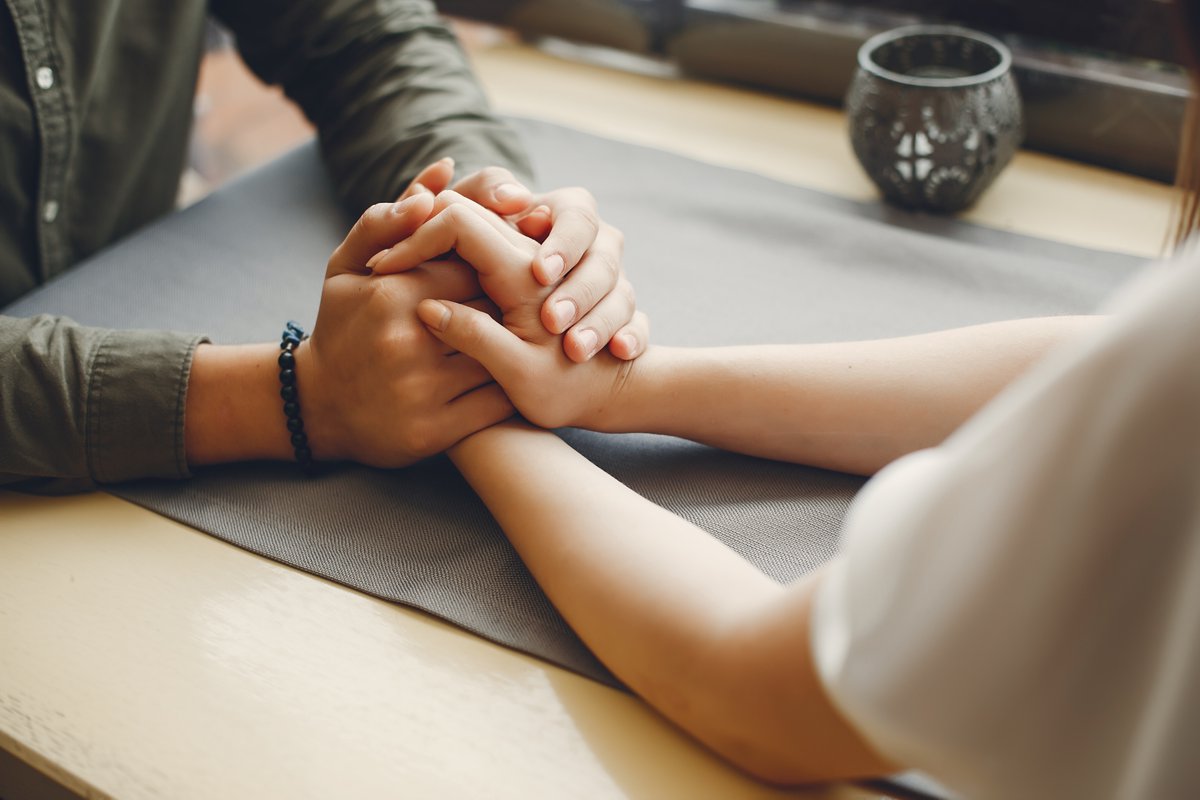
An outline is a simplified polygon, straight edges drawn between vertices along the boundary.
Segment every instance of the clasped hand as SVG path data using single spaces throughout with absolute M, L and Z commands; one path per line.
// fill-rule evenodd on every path
M 446 160 L 426 169 L 396 204 L 378 204 L 365 212 L 329 260 L 317 321 L 312 337 L 297 351 L 297 372 L 310 444 L 318 460 L 347 459 L 382 467 L 403 466 L 442 451 L 458 441 L 513 414 L 513 400 L 525 415 L 539 424 L 565 424 L 570 398 L 536 397 L 522 388 L 510 401 L 507 382 L 471 356 L 471 347 L 450 342 L 463 325 L 432 331 L 417 316 L 418 303 L 431 297 L 449 303 L 431 307 L 473 313 L 493 324 L 494 313 L 518 341 L 536 343 L 565 367 L 580 362 L 619 364 L 637 357 L 647 344 L 646 317 L 635 312 L 633 293 L 620 268 L 622 241 L 618 230 L 599 220 L 591 195 L 571 188 L 535 198 L 502 169 L 483 170 L 445 191 L 454 167 Z

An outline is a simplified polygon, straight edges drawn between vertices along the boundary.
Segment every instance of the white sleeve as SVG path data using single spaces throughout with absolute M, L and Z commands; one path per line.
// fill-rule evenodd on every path
M 1054 355 L 1004 393 L 940 447 L 908 456 L 878 474 L 855 501 L 845 524 L 842 553 L 830 566 L 815 603 L 812 645 L 819 674 L 834 702 L 867 739 L 895 762 L 924 771 L 967 797 L 1085 797 L 1171 798 L 1200 797 L 1200 402 L 1200 263 L 1160 268 L 1133 288 L 1097 337 Z

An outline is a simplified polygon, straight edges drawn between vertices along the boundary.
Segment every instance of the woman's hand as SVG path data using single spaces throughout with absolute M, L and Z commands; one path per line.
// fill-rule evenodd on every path
M 467 305 L 447 300 L 424 300 L 417 308 L 418 317 L 442 342 L 483 365 L 501 386 L 519 412 L 532 423 L 547 428 L 570 426 L 599 430 L 614 429 L 622 410 L 622 398 L 637 367 L 637 361 L 623 361 L 603 352 L 585 364 L 575 364 L 564 353 L 557 336 L 542 332 L 526 340 L 489 315 Z
M 425 168 L 409 186 L 402 200 L 428 191 L 438 195 L 451 186 L 460 195 L 506 219 L 509 225 L 537 242 L 529 267 L 538 284 L 554 290 L 543 295 L 539 318 L 549 333 L 564 333 L 563 350 L 575 362 L 585 362 L 607 346 L 609 353 L 626 360 L 637 358 L 648 346 L 648 330 L 635 315 L 632 294 L 622 268 L 623 236 L 619 230 L 600 219 L 593 196 L 583 188 L 565 188 L 535 196 L 504 168 L 492 167 L 476 172 L 454 183 L 454 160 L 444 159 Z M 403 266 L 393 260 L 389 266 L 397 270 L 419 266 L 417 262 Z M 630 297 L 613 297 L 619 293 L 627 293 Z

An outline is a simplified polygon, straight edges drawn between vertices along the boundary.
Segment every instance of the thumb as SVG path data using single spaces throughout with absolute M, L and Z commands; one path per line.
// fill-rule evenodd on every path
M 326 278 L 342 273 L 370 271 L 369 265 L 381 258 L 380 253 L 411 236 L 430 216 L 434 203 L 434 196 L 428 192 L 423 192 L 396 203 L 382 203 L 371 206 L 360 217 L 346 237 L 333 253 L 328 263 Z
M 418 304 L 417 315 L 434 336 L 450 347 L 478 361 L 503 385 L 525 354 L 525 343 L 488 314 L 465 305 L 449 301 L 425 299 Z

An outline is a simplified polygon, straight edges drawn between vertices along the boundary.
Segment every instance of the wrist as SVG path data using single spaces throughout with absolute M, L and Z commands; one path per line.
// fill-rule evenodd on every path
M 309 337 L 301 342 L 294 351 L 297 390 L 301 416 L 313 459 L 317 461 L 332 461 L 348 459 L 350 455 L 342 444 L 348 439 L 340 424 L 341 419 L 335 406 L 336 396 L 327 396 L 324 390 L 328 382 L 321 379 L 321 355 Z
M 676 401 L 671 399 L 672 391 L 670 373 L 681 352 L 677 349 L 653 345 L 635 360 L 621 363 L 614 387 L 606 403 L 579 421 L 577 426 L 608 433 L 641 432 L 654 432 L 660 424 L 659 416 L 671 413 Z
M 243 460 L 273 459 L 286 461 L 292 457 L 291 445 L 281 408 L 277 360 L 279 348 L 271 344 L 221 346 L 205 344 L 197 347 L 189 377 L 185 407 L 185 444 L 188 463 L 193 466 Z

